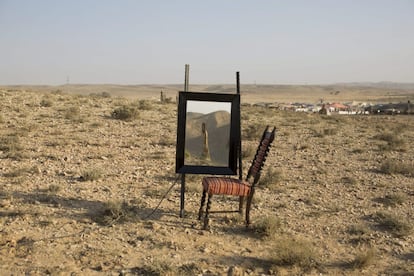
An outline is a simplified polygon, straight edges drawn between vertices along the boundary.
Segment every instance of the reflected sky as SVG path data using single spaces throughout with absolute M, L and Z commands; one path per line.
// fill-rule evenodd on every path
M 188 100 L 187 103 L 187 112 L 194 112 L 206 114 L 213 112 L 220 111 L 226 111 L 230 113 L 231 111 L 231 103 L 229 102 L 222 102 L 204 101 L 200 101 Z

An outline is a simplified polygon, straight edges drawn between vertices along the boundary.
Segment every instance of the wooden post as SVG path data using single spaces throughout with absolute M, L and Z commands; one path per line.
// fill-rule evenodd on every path
M 211 160 L 209 148 L 208 139 L 208 132 L 206 127 L 206 123 L 203 122 L 202 124 L 202 128 L 201 130 L 203 138 L 203 147 L 201 155 L 201 159 L 204 160 L 209 161 Z
M 239 178 L 241 181 L 243 177 L 242 162 L 242 146 L 241 127 L 241 115 L 240 113 L 239 116 L 240 120 L 239 125 L 239 137 L 240 137 L 238 154 L 239 166 Z M 240 73 L 238 72 L 236 72 L 236 80 L 237 94 L 240 95 Z M 239 106 L 240 107 L 238 109 L 241 114 L 241 106 Z M 240 101 L 240 105 L 241 105 L 241 100 Z
M 180 218 L 183 218 L 184 216 L 185 202 L 185 175 L 184 172 L 181 176 L 181 185 L 180 204 Z M 186 92 L 188 92 L 189 86 L 189 64 L 186 64 L 185 67 L 185 71 L 184 90 Z
M 185 76 L 184 91 L 187 92 L 189 91 L 189 64 L 186 64 L 185 67 Z
M 241 129 L 241 114 L 239 114 L 239 136 L 240 138 L 238 148 L 238 162 L 239 176 L 239 180 L 241 180 L 241 182 L 243 178 L 242 161 L 242 148 Z M 236 91 L 239 96 L 240 94 L 240 73 L 236 71 Z M 243 212 L 245 197 L 240 197 L 239 200 L 239 214 L 241 215 Z M 239 113 L 241 113 L 241 101 L 240 99 L 238 110 Z

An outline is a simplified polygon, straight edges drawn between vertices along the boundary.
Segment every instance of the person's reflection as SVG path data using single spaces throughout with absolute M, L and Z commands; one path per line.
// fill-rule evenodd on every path
M 211 160 L 210 155 L 208 143 L 208 133 L 206 127 L 206 125 L 203 121 L 202 126 L 202 134 L 204 139 L 203 140 L 203 149 L 201 155 L 201 159 L 204 160 L 208 160 L 209 162 L 210 158 Z

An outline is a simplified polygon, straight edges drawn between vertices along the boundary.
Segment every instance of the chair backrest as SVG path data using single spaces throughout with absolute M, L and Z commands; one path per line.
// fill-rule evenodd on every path
M 253 187 L 259 180 L 261 171 L 263 167 L 271 145 L 275 137 L 276 128 L 274 126 L 272 131 L 269 126 L 267 126 L 263 133 L 260 143 L 258 147 L 254 158 L 248 172 L 246 179 L 246 181 L 249 181 L 252 177 L 253 179 Z

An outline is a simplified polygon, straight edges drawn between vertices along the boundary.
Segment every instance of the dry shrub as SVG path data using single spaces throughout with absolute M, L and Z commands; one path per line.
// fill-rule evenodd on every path
M 99 122 L 92 122 L 90 125 L 91 128 L 98 128 L 103 126 L 103 123 Z
M 80 108 L 77 106 L 72 106 L 66 110 L 64 115 L 65 119 L 67 119 L 73 122 L 83 123 L 83 120 L 81 116 Z
M 0 137 L 0 150 L 5 152 L 9 152 L 18 151 L 22 150 L 22 147 L 20 143 L 19 137 L 16 135 L 10 135 L 8 136 Z
M 386 143 L 385 145 L 380 145 L 379 149 L 385 151 L 389 151 L 393 150 L 398 151 L 404 151 L 406 146 L 405 140 L 400 137 L 399 134 L 387 133 L 383 133 L 374 136 L 374 140 L 375 139 L 387 142 Z
M 53 106 L 53 102 L 50 98 L 46 97 L 42 99 L 40 103 L 40 106 L 43 107 L 49 107 Z
M 94 216 L 94 220 L 103 225 L 107 226 L 112 225 L 116 223 L 122 223 L 133 220 L 136 216 L 135 217 L 136 212 L 135 207 L 131 206 L 125 201 L 110 201 L 105 203 L 102 211 L 96 216 Z
M 166 136 L 162 136 L 159 138 L 158 145 L 163 146 L 175 146 L 176 144 L 176 138 L 175 136 L 171 136 L 165 135 Z
M 184 264 L 179 267 L 178 268 L 178 274 L 181 275 L 186 276 L 201 275 L 202 271 L 198 264 L 196 263 L 190 263 L 188 264 Z
M 4 158 L 8 158 L 18 160 L 24 159 L 25 155 L 23 152 L 23 147 L 20 142 L 19 136 L 23 136 L 16 133 L 5 136 L 1 137 L 0 138 L 0 152 L 2 151 L 3 153 L 0 157 Z
M 386 174 L 400 174 L 410 176 L 414 176 L 414 164 L 408 164 L 401 161 L 400 161 L 388 159 L 381 164 L 379 171 Z
M 389 232 L 398 237 L 402 237 L 407 236 L 412 232 L 412 226 L 408 223 L 406 222 L 402 219 L 390 213 L 379 211 L 373 215 L 374 220 L 377 222 L 377 226 Z
M 338 132 L 338 130 L 333 128 L 326 128 L 322 129 L 314 129 L 312 130 L 315 138 L 316 137 L 322 138 L 326 136 L 332 136 L 337 134 Z
M 273 251 L 272 258 L 274 265 L 279 266 L 296 266 L 300 267 L 305 271 L 309 270 L 318 266 L 317 255 L 312 244 L 309 242 L 304 240 L 291 238 L 292 237 L 282 237 L 277 240 Z
M 356 148 L 352 150 L 352 153 L 356 154 L 360 154 L 365 152 L 366 150 L 360 148 Z
M 153 109 L 153 105 L 151 101 L 147 100 L 139 100 L 138 103 L 138 108 L 141 110 L 151 110 Z
M 90 93 L 89 96 L 91 96 L 93 98 L 111 98 L 111 94 L 108 92 L 104 91 L 100 93 Z
M 339 132 L 338 131 L 337 129 L 329 128 L 325 128 L 327 129 L 323 129 L 323 134 L 324 136 L 335 135 Z
M 134 106 L 128 106 L 124 105 L 115 109 L 111 114 L 111 117 L 115 119 L 127 121 L 132 121 L 138 118 L 139 117 L 139 113 L 138 109 Z
M 254 226 L 254 232 L 260 235 L 260 237 L 264 238 L 271 239 L 275 238 L 277 234 L 281 232 L 282 222 L 280 219 L 274 216 L 268 216 L 270 217 L 265 217 L 256 222 Z

